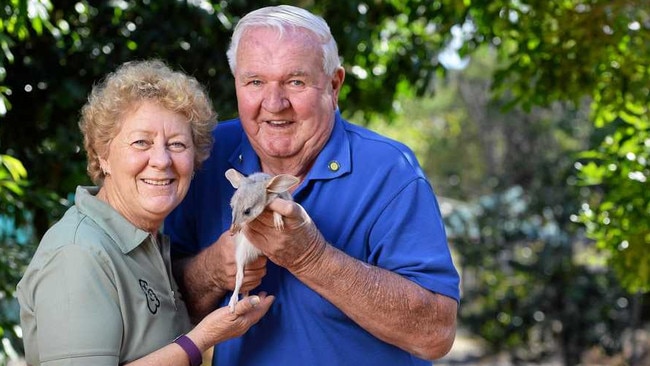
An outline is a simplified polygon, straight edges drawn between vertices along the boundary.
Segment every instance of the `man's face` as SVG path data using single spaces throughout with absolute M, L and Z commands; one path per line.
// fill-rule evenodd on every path
M 344 72 L 342 67 L 332 75 L 325 75 L 323 68 L 323 56 L 321 47 L 313 34 L 303 29 L 285 31 L 281 39 L 277 31 L 266 27 L 259 27 L 248 30 L 242 37 L 238 48 L 235 79 L 239 113 L 243 126 L 262 162 L 263 167 L 273 165 L 291 166 L 302 174 L 307 170 L 328 139 L 332 129 L 339 91 L 344 77 Z

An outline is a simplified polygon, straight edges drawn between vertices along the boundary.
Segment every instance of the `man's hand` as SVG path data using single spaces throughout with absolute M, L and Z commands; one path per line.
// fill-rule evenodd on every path
M 292 201 L 277 198 L 269 204 L 264 212 L 246 226 L 244 233 L 251 243 L 261 250 L 271 261 L 293 272 L 299 272 L 305 267 L 317 260 L 327 244 L 322 235 L 302 206 Z M 285 225 L 282 231 L 275 228 L 273 213 L 282 214 Z
M 202 253 L 200 255 L 206 269 L 205 274 L 209 274 L 211 280 L 215 286 L 224 291 L 232 291 L 235 286 L 236 267 L 235 254 L 235 242 L 231 233 L 227 231 L 222 234 L 218 240 Z M 267 258 L 262 255 L 245 267 L 244 278 L 241 291 L 246 292 L 252 290 L 261 284 L 262 279 L 266 274 L 266 268 Z
M 174 262 L 174 271 L 182 292 L 188 310 L 193 323 L 197 323 L 209 313 L 215 309 L 215 304 L 220 303 L 226 294 L 234 289 L 236 272 L 235 253 L 235 243 L 230 232 L 226 230 L 217 241 L 194 257 L 186 259 L 181 259 Z M 242 291 L 250 291 L 259 286 L 266 273 L 267 258 L 262 256 L 247 265 L 244 272 Z

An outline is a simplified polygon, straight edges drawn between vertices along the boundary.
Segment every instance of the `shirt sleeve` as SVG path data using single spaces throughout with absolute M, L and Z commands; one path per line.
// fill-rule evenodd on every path
M 36 333 L 41 365 L 117 365 L 122 341 L 123 325 L 113 272 L 109 263 L 100 252 L 93 252 L 89 249 L 73 245 L 67 245 L 58 250 L 44 265 L 33 288 L 35 304 L 34 311 L 37 326 Z
M 444 224 L 435 195 L 429 183 L 424 178 L 417 178 L 405 185 L 380 213 L 371 233 L 370 240 L 370 262 L 374 264 L 398 273 L 432 291 L 459 300 L 459 275 L 453 263 L 445 231 Z

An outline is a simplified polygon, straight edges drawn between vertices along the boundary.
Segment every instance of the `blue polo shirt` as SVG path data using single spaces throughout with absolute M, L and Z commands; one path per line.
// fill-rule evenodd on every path
M 404 145 L 346 121 L 337 113 L 332 135 L 303 182 L 294 192 L 294 199 L 304 207 L 328 242 L 351 256 L 369 264 L 395 272 L 434 292 L 459 300 L 459 277 L 452 261 L 438 204 L 432 188 L 411 150 Z M 216 346 L 214 365 L 431 365 L 430 361 L 421 360 L 376 338 L 358 326 L 332 304 L 303 284 L 289 272 L 269 261 L 266 275 L 258 288 L 251 292 L 264 291 L 277 297 L 268 314 L 243 336 Z M 229 202 L 234 190 L 223 174 L 232 167 L 247 175 L 261 170 L 258 158 L 237 119 L 219 123 L 215 133 L 215 145 L 210 157 L 196 174 L 187 197 L 165 222 L 165 231 L 171 237 L 174 256 L 193 255 L 213 243 L 231 224 L 231 211 Z M 227 304 L 227 297 L 221 305 Z

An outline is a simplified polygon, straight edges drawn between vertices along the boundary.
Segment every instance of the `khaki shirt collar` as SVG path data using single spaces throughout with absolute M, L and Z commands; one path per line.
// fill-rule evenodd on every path
M 126 219 L 111 206 L 96 197 L 100 187 L 92 186 L 78 186 L 75 195 L 75 205 L 80 213 L 86 215 L 90 218 L 109 235 L 125 255 L 137 247 L 146 240 L 150 236 L 149 232 L 139 229 Z

